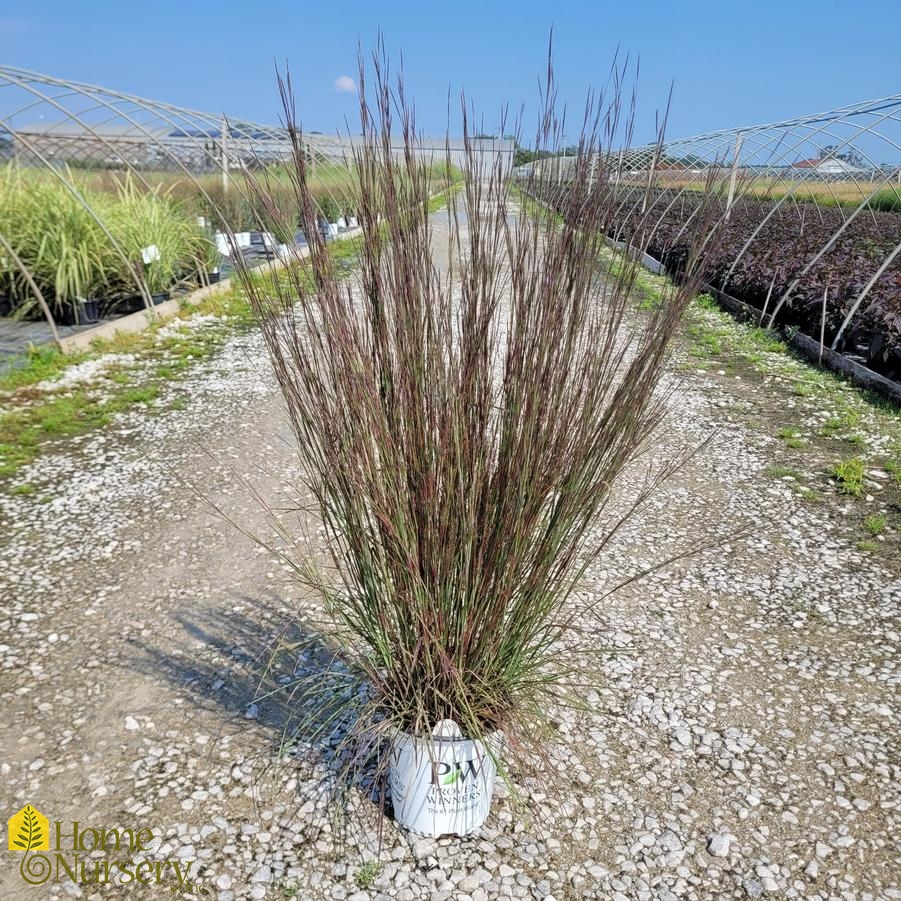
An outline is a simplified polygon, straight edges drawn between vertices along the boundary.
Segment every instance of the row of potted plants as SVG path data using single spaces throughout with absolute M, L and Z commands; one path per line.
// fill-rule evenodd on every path
M 78 184 L 68 172 L 64 178 L 9 166 L 0 175 L 0 232 L 14 250 L 19 262 L 0 258 L 0 296 L 5 297 L 7 311 L 26 318 L 41 315 L 30 281 L 37 285 L 58 321 L 67 323 L 95 321 L 102 313 L 131 311 L 143 308 L 145 293 L 160 303 L 178 281 L 205 281 L 218 272 L 219 254 L 213 241 L 193 216 L 165 191 L 139 186 L 128 176 L 117 183 L 115 191 L 94 191 Z

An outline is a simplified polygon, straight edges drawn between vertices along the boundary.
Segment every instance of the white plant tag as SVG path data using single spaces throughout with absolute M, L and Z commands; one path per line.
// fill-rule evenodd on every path
M 154 244 L 142 249 L 141 254 L 143 263 L 147 265 L 160 260 L 160 253 L 158 247 Z
M 459 726 L 454 720 L 446 719 L 436 723 L 432 731 L 433 738 L 454 739 L 458 739 L 462 738 L 462 731 Z

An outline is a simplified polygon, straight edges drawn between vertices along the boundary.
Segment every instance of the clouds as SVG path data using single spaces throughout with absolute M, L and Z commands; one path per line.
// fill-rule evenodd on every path
M 339 92 L 350 93 L 354 93 L 356 90 L 356 85 L 354 79 L 346 75 L 341 75 L 335 79 L 334 86 L 335 90 Z

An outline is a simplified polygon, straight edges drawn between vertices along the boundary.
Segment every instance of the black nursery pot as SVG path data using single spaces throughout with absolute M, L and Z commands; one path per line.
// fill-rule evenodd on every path
M 220 281 L 221 275 L 220 271 L 215 271 L 217 272 L 209 273 L 207 277 L 209 284 L 214 284 Z
M 170 299 L 170 292 L 159 292 L 161 293 L 152 294 L 151 297 L 154 305 L 158 305 L 164 303 Z
M 85 301 L 72 302 L 66 301 L 53 313 L 57 324 L 68 326 L 91 324 L 98 322 L 100 318 L 100 305 L 98 299 L 90 299 Z
M 0 295 L 0 316 L 7 316 L 11 314 L 12 310 L 12 302 L 10 297 L 6 295 Z
M 98 299 L 94 298 L 86 300 L 82 304 L 79 313 L 79 317 L 81 322 L 86 324 L 99 322 L 100 316 L 100 303 Z
M 77 324 L 74 305 L 69 302 L 62 302 L 59 306 L 53 313 L 54 319 L 58 325 L 68 326 L 72 326 Z
M 145 309 L 144 298 L 139 294 L 126 296 L 116 303 L 116 312 L 123 314 L 138 312 Z

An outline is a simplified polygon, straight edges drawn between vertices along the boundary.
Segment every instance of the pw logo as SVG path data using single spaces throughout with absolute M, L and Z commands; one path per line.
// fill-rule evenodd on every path
M 26 851 L 37 850 L 49 850 L 49 820 L 30 805 L 26 806 L 8 820 L 8 850 Z
M 480 768 L 480 762 L 476 760 L 465 760 L 467 761 L 441 762 L 433 763 L 432 784 L 446 786 L 452 786 L 458 783 L 462 784 L 466 782 L 467 778 L 473 778 L 479 775 Z

